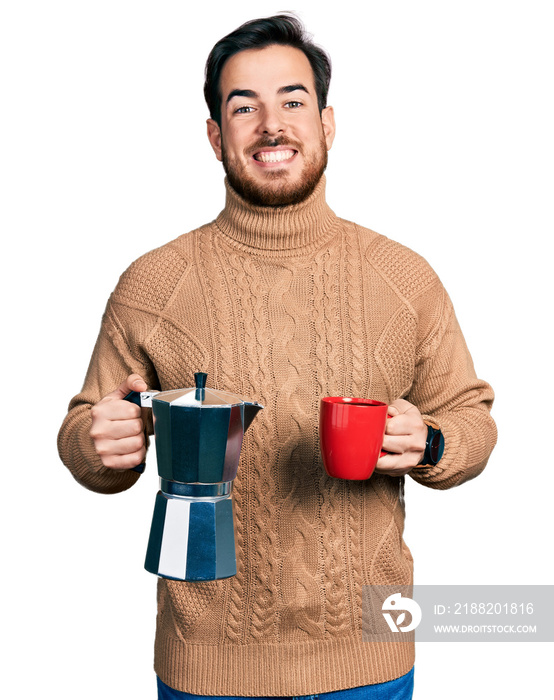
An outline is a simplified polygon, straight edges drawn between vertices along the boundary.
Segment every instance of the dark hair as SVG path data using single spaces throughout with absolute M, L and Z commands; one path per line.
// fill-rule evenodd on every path
M 238 52 L 249 49 L 260 49 L 275 44 L 291 46 L 302 50 L 308 59 L 313 70 L 315 87 L 320 113 L 326 106 L 331 74 L 331 60 L 323 49 L 315 45 L 299 19 L 292 14 L 280 14 L 275 16 L 248 21 L 216 43 L 207 60 L 205 72 L 204 95 L 212 118 L 221 126 L 221 117 L 222 97 L 220 85 L 221 72 L 227 60 Z

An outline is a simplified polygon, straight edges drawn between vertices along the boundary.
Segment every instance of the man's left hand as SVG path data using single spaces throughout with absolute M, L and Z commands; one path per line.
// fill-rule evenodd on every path
M 420 412 L 417 407 L 405 400 L 400 399 L 393 402 L 389 407 L 388 412 L 390 416 L 387 421 L 383 445 L 383 450 L 389 453 L 379 458 L 375 469 L 376 473 L 394 476 L 402 476 L 408 473 L 421 462 L 425 449 L 427 437 L 427 426 L 424 422 Z

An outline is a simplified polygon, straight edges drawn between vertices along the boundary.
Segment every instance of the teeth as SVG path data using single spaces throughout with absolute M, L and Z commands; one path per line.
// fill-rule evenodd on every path
M 254 156 L 256 160 L 266 163 L 269 162 L 278 162 L 289 159 L 296 153 L 292 150 L 282 150 L 280 151 L 259 152 Z

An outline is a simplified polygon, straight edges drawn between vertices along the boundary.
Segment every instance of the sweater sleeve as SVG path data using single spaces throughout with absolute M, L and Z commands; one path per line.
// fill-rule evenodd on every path
M 68 468 L 79 483 L 92 490 L 103 493 L 114 493 L 126 490 L 138 480 L 139 474 L 133 471 L 117 471 L 104 467 L 89 434 L 92 420 L 90 410 L 95 404 L 118 387 L 128 375 L 135 372 L 143 376 L 149 387 L 156 388 L 155 371 L 145 363 L 134 357 L 129 348 L 118 320 L 113 305 L 110 300 L 103 317 L 100 332 L 94 349 L 82 391 L 71 400 L 68 411 L 58 435 L 58 450 L 62 461 Z
M 445 440 L 445 450 L 442 458 L 436 466 L 424 466 L 413 469 L 409 474 L 415 481 L 433 488 L 444 489 L 458 485 L 477 476 L 484 468 L 496 442 L 497 436 L 496 426 L 490 414 L 494 394 L 489 384 L 477 378 L 472 360 L 457 320 L 450 299 L 439 282 L 430 289 L 426 299 L 421 299 L 427 308 L 433 307 L 432 313 L 426 313 L 426 319 L 432 319 L 432 327 L 419 346 L 413 384 L 407 399 L 418 407 L 424 418 L 428 418 L 441 427 Z

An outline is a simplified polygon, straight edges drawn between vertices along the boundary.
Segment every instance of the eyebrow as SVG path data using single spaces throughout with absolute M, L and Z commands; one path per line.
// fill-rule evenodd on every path
M 232 98 L 236 97 L 240 97 L 257 98 L 259 94 L 251 90 L 245 89 L 236 89 L 231 91 L 227 97 L 226 103 L 229 103 Z
M 226 103 L 229 103 L 232 98 L 237 97 L 258 98 L 259 94 L 252 90 L 246 89 L 235 89 L 230 92 L 226 99 Z M 304 85 L 300 84 L 294 84 L 281 87 L 277 92 L 277 94 L 287 94 L 293 92 L 297 90 L 301 90 L 309 94 L 308 89 Z
M 278 90 L 278 94 L 286 94 L 297 90 L 301 90 L 309 94 L 309 92 L 307 88 L 302 84 L 294 84 L 292 85 L 284 86 Z

